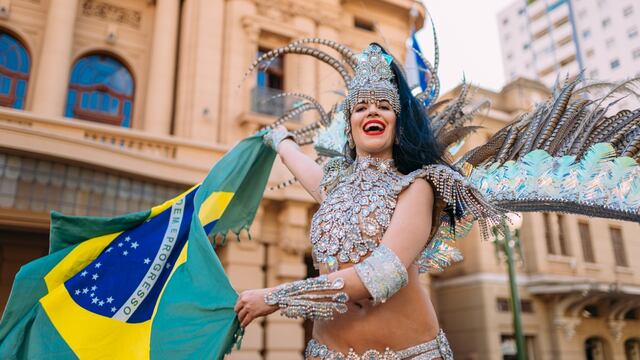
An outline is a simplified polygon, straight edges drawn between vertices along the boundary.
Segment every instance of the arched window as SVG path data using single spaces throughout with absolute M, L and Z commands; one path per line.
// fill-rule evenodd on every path
M 0 31 L 0 106 L 10 107 L 18 109 L 23 109 L 25 105 L 25 99 L 29 75 L 30 65 L 30 60 L 28 52 L 21 42 L 11 35 L 1 30 Z
M 625 350 L 626 360 L 639 360 L 640 358 L 640 338 L 632 338 L 625 341 Z
M 78 59 L 72 69 L 66 107 L 65 116 L 125 127 L 130 127 L 133 105 L 134 82 L 131 73 L 120 61 L 108 55 L 100 54 L 91 54 Z
M 585 356 L 586 360 L 608 360 L 612 359 L 610 355 L 610 350 L 607 343 L 604 339 L 600 337 L 595 336 L 587 339 L 584 344 L 585 350 Z

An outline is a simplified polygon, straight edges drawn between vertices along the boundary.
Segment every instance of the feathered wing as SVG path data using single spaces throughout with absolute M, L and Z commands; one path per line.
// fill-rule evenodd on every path
M 458 165 L 474 169 L 470 172 L 469 180 L 492 203 L 509 210 L 526 212 L 539 211 L 552 211 L 581 214 L 590 216 L 640 222 L 640 109 L 622 110 L 611 116 L 606 116 L 607 110 L 621 99 L 616 93 L 632 88 L 640 79 L 634 79 L 618 84 L 609 85 L 611 91 L 601 98 L 588 99 L 583 96 L 598 85 L 586 84 L 579 77 L 556 90 L 550 99 L 537 105 L 535 109 L 500 130 L 485 144 L 470 151 L 462 157 Z

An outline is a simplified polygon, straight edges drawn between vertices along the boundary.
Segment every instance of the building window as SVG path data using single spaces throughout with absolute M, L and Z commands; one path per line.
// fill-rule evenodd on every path
M 124 127 L 131 127 L 131 120 L 133 109 L 134 80 L 130 72 L 125 65 L 112 56 L 104 54 L 91 54 L 83 57 L 76 61 L 71 72 L 71 78 L 69 86 L 65 116 L 75 118 Z
M 633 59 L 640 59 L 640 47 L 639 49 L 635 49 L 632 54 Z
M 610 64 L 611 69 L 616 69 L 620 66 L 620 62 L 619 59 L 615 59 L 611 61 Z
M 371 32 L 375 32 L 375 24 L 372 22 L 356 17 L 355 19 L 354 17 L 354 26 L 359 29 Z
M 591 234 L 588 221 L 587 223 L 582 221 L 578 223 L 579 233 L 581 240 L 584 261 L 586 262 L 595 263 L 595 258 L 592 243 Z
M 284 63 L 282 57 L 277 57 L 277 58 L 270 60 L 268 64 L 264 64 L 265 66 L 261 67 L 261 70 L 257 72 L 257 86 L 261 88 L 267 88 L 280 90 L 284 90 Z M 270 51 L 270 49 L 264 48 L 259 48 L 258 57 Z
M 611 23 L 611 19 L 608 17 L 602 20 L 602 26 L 603 28 L 607 28 Z
M 525 51 L 529 49 L 530 48 L 530 44 L 529 43 L 525 43 L 524 45 L 523 43 L 523 50 L 525 50 Z
M 637 338 L 632 338 L 625 341 L 624 346 L 625 350 L 626 360 L 636 360 L 640 358 L 640 337 L 635 337 Z
M 633 6 L 628 6 L 623 9 L 623 13 L 624 17 L 628 17 L 632 15 L 634 11 Z
M 597 337 L 591 337 L 586 340 L 584 344 L 585 352 L 586 359 L 610 359 L 610 351 L 607 344 L 603 338 Z
M 590 37 L 591 35 L 591 31 L 589 29 L 585 29 L 587 30 L 584 30 L 582 34 L 585 39 Z
M 622 232 L 620 228 L 613 227 L 609 227 L 609 230 L 611 238 L 614 255 L 616 266 L 627 267 L 628 265 L 622 234 Z
M 634 27 L 629 29 L 627 34 L 629 39 L 633 39 L 637 37 L 638 35 L 638 28 L 636 27 Z
M 556 254 L 556 251 L 554 243 L 553 238 L 551 227 L 551 222 L 550 218 L 551 214 L 547 213 L 542 214 L 543 218 L 545 235 L 545 239 L 547 246 L 547 250 L 548 254 Z
M 502 19 L 502 23 L 503 25 L 507 25 L 509 23 L 509 19 L 506 17 Z
M 497 311 L 500 312 L 509 312 L 511 311 L 510 304 L 510 300 L 506 298 L 498 298 L 496 299 Z
M 0 31 L 0 106 L 10 107 L 17 109 L 24 109 L 26 92 L 29 78 L 30 68 L 30 57 L 24 45 L 14 37 L 5 32 Z
M 586 56 L 589 58 L 593 57 L 595 52 L 594 49 L 588 49 L 586 52 Z
M 515 336 L 511 334 L 501 334 L 501 351 L 503 360 L 514 360 L 518 358 L 517 354 L 517 350 Z M 525 354 L 524 358 L 531 360 L 535 360 L 537 359 L 535 351 L 535 336 L 525 335 L 524 339 L 525 341 Z
M 252 90 L 251 103 L 251 111 L 262 114 L 273 116 L 281 116 L 288 110 L 294 106 L 294 99 L 289 97 L 282 97 L 285 86 L 284 65 L 284 61 L 282 57 L 278 57 L 259 65 L 259 71 L 257 72 L 256 87 Z M 270 51 L 271 49 L 260 47 L 258 51 L 258 57 Z M 299 116 L 293 120 L 300 120 Z
M 508 298 L 503 298 L 501 297 L 496 299 L 497 312 L 511 312 L 511 300 Z M 521 299 L 520 303 L 521 305 L 521 312 L 526 313 L 532 313 L 534 312 L 533 308 L 533 304 L 531 300 L 525 299 Z
M 521 309 L 522 313 L 532 313 L 534 312 L 533 303 L 531 300 L 523 299 L 525 300 L 521 300 Z
M 564 215 L 558 214 L 557 216 L 558 234 L 558 238 L 560 249 L 561 254 L 566 256 L 570 254 L 569 253 L 566 239 L 565 228 L 565 219 Z
M 589 304 L 591 305 L 587 305 L 584 307 L 581 315 L 585 318 L 595 318 L 599 317 L 600 313 L 598 307 L 593 304 Z

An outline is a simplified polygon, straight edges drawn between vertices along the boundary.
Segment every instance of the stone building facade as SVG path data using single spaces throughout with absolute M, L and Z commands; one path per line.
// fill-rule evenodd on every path
M 328 109 L 339 97 L 334 92 L 343 88 L 342 79 L 327 65 L 306 57 L 291 56 L 271 64 L 268 70 L 244 76 L 245 71 L 260 53 L 303 37 L 321 37 L 339 41 L 358 50 L 372 41 L 380 42 L 402 59 L 411 26 L 410 11 L 415 5 L 413 0 L 259 0 L 0 0 L 0 308 L 5 305 L 16 271 L 26 262 L 47 254 L 49 211 L 55 209 L 67 214 L 107 216 L 146 209 L 179 193 L 204 178 L 210 168 L 234 143 L 270 122 L 292 101 L 272 102 L 264 101 L 285 90 L 295 90 L 314 96 Z M 277 191 L 267 191 L 252 230 L 253 240 L 231 241 L 218 252 L 237 291 L 294 280 L 307 275 L 308 227 L 310 215 L 316 206 L 300 186 L 293 186 Z M 242 350 L 230 356 L 236 359 L 300 359 L 306 332 L 301 323 L 275 316 L 247 328 Z M 292 176 L 277 162 L 270 181 L 272 186 Z M 314 119 L 306 114 L 289 126 L 297 128 Z M 417 23 L 423 23 L 424 9 L 419 7 Z
M 244 72 L 258 54 L 298 38 L 314 36 L 337 40 L 358 50 L 373 40 L 382 43 L 402 59 L 410 26 L 411 0 L 224 0 L 0 0 L 0 306 L 4 306 L 15 274 L 21 265 L 47 253 L 48 212 L 53 208 L 67 214 L 108 216 L 147 208 L 178 193 L 202 179 L 212 164 L 238 140 L 272 121 L 291 102 L 269 103 L 263 101 L 282 90 L 296 90 L 315 96 L 328 109 L 338 98 L 334 91 L 343 87 L 340 77 L 326 65 L 304 57 L 291 56 L 271 64 L 269 70 L 244 77 Z M 624 358 L 625 346 L 638 357 L 640 268 L 633 261 L 640 253 L 636 225 L 552 214 L 527 216 L 522 231 L 522 262 L 519 275 L 525 313 L 524 322 L 532 359 L 583 359 L 587 351 L 603 353 L 606 359 Z M 459 243 L 467 259 L 446 272 L 423 279 L 432 292 L 443 327 L 447 330 L 457 356 L 464 359 L 509 359 L 511 327 L 505 300 L 509 298 L 504 268 L 494 255 L 493 244 L 480 242 L 475 232 Z M 308 234 L 309 218 L 317 206 L 301 187 L 295 186 L 267 192 L 251 231 L 254 239 L 241 238 L 216 249 L 236 290 L 271 286 L 310 275 Z M 231 359 L 299 359 L 310 324 L 273 315 L 248 327 L 241 351 L 232 353 Z M 468 147 L 487 138 L 490 133 L 548 94 L 540 84 L 519 79 L 498 93 L 477 89 L 477 99 L 488 98 L 494 103 L 492 109 L 477 120 L 487 128 L 468 141 Z M 282 164 L 276 163 L 269 183 L 274 185 L 291 177 Z M 306 114 L 289 126 L 297 128 L 314 119 Z M 591 251 L 580 234 L 590 234 Z

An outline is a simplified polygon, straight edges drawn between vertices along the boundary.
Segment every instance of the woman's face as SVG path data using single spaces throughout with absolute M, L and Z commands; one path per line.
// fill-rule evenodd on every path
M 375 103 L 369 103 L 361 102 L 356 105 L 351 113 L 350 120 L 352 134 L 356 147 L 356 151 L 359 156 L 365 156 L 369 155 L 377 158 L 392 159 L 392 149 L 395 138 L 396 116 L 389 101 L 382 100 Z

